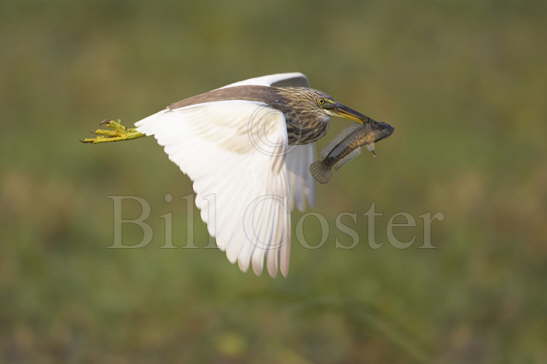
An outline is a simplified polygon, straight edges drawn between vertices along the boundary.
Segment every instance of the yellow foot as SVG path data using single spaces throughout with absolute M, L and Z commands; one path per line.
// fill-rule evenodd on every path
M 98 136 L 91 138 L 85 138 L 81 139 L 81 142 L 86 143 L 96 143 L 113 142 L 129 140 L 146 136 L 139 132 L 134 128 L 127 128 L 121 124 L 120 120 L 106 120 L 100 123 L 100 125 L 104 125 L 109 129 L 98 129 L 93 132 Z

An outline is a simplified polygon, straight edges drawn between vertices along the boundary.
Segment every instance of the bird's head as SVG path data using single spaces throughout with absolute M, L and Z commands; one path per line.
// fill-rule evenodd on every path
M 306 89 L 300 96 L 307 105 L 306 106 L 314 111 L 323 114 L 326 118 L 335 117 L 339 117 L 355 121 L 362 124 L 371 121 L 372 119 L 365 115 L 337 101 L 332 97 L 320 91 L 312 89 Z

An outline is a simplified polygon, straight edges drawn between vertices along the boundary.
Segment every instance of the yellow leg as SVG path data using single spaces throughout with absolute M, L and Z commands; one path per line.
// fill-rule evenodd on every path
M 134 128 L 127 128 L 118 120 L 107 120 L 100 123 L 110 129 L 98 129 L 93 132 L 98 136 L 91 138 L 85 138 L 81 139 L 81 142 L 86 143 L 94 143 L 115 142 L 129 140 L 146 136 L 139 132 Z

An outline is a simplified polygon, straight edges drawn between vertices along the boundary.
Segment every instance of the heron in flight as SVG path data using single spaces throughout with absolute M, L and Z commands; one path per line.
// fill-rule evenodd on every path
M 254 78 L 234 83 L 173 103 L 162 110 L 135 123 L 136 128 L 127 128 L 118 121 L 105 121 L 106 129 L 95 130 L 96 137 L 81 139 L 85 143 L 118 142 L 152 135 L 164 149 L 169 158 L 192 180 L 198 208 L 211 236 L 216 237 L 218 247 L 225 252 L 231 264 L 237 262 L 242 271 L 247 271 L 249 267 L 259 276 L 265 265 L 270 276 L 275 277 L 279 271 L 286 277 L 289 269 L 291 234 L 290 214 L 295 207 L 302 211 L 314 204 L 314 180 L 307 169 L 314 160 L 314 142 L 325 136 L 330 117 L 341 117 L 361 123 L 370 122 L 370 118 L 342 104 L 323 92 L 310 88 L 307 77 L 301 73 L 281 73 Z

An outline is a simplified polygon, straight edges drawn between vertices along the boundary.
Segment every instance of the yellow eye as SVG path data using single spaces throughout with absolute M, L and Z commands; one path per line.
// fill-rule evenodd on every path
M 319 99 L 319 105 L 325 105 L 326 104 L 326 100 L 324 99 Z

